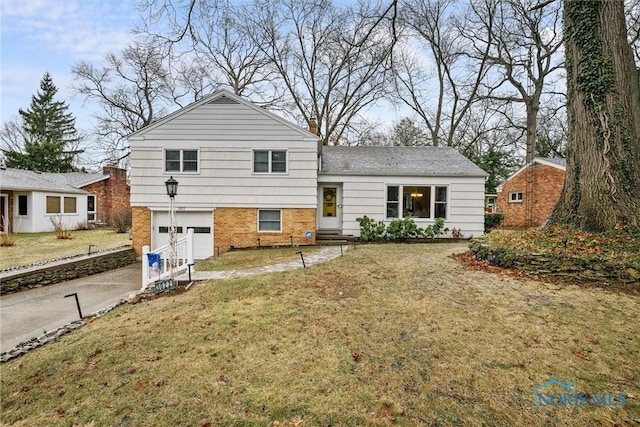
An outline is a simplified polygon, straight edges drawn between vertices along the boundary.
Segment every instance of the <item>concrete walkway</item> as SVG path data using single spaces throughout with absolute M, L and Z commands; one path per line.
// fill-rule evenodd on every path
M 139 292 L 141 287 L 141 265 L 139 262 L 127 267 L 62 283 L 0 296 L 0 353 L 5 352 L 21 343 L 67 325 L 79 318 L 74 297 L 65 298 L 65 296 L 77 292 L 83 316 L 98 312 L 127 298 L 130 294 Z M 303 268 L 302 259 L 289 262 L 247 269 L 210 272 L 192 272 L 192 281 L 201 281 L 240 277 Z M 348 247 L 329 246 L 321 248 L 313 254 L 304 255 L 305 249 L 301 247 L 307 267 L 339 257 Z M 184 274 L 177 279 L 188 280 L 188 274 Z
M 196 271 L 191 273 L 191 280 L 196 281 L 217 280 L 221 279 L 243 277 L 273 272 L 279 272 L 301 268 L 303 267 L 302 259 L 298 258 L 297 260 L 271 265 L 245 269 L 207 272 L 208 271 Z M 341 250 L 341 246 L 330 246 L 322 247 L 317 252 L 308 255 L 304 255 L 304 248 L 301 248 L 304 259 L 304 263 L 306 267 L 325 262 L 340 256 L 345 251 L 348 249 L 348 245 L 343 245 Z M 178 277 L 178 280 L 188 280 L 188 272 Z

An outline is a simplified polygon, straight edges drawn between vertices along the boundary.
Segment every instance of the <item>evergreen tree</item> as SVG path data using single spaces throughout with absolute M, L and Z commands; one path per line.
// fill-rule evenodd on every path
M 78 170 L 73 165 L 75 157 L 82 151 L 75 149 L 80 140 L 75 127 L 75 119 L 71 113 L 67 111 L 69 107 L 65 102 L 57 101 L 54 98 L 58 90 L 54 84 L 51 76 L 47 71 L 40 82 L 40 90 L 32 98 L 30 107 L 26 110 L 18 109 L 21 117 L 24 137 L 24 146 L 22 151 L 11 149 L 3 150 L 6 160 L 6 166 L 9 167 L 47 172 L 69 172 Z

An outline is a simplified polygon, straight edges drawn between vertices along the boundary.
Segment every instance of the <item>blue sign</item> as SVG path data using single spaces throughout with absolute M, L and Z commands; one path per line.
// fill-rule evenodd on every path
M 305 236 L 307 239 L 311 239 L 312 237 L 312 233 L 311 231 L 307 231 L 305 235 Z

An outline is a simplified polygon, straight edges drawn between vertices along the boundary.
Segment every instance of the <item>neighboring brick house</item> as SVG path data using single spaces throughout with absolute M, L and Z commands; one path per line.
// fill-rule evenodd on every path
M 97 223 L 101 223 L 109 225 L 114 225 L 115 216 L 120 216 L 125 215 L 130 217 L 131 213 L 130 198 L 130 189 L 127 179 L 127 171 L 114 165 L 107 165 L 103 167 L 102 176 L 98 176 L 95 180 L 85 184 L 81 184 L 79 188 L 88 192 L 95 196 L 95 213 L 92 219 L 90 214 L 89 221 L 93 220 Z M 89 202 L 91 205 L 91 196 Z
M 115 166 L 105 166 L 102 172 L 92 173 L 48 173 L 9 168 L 0 168 L 0 232 L 17 232 L 24 233 L 53 231 L 52 219 L 71 229 L 91 223 L 113 225 L 113 214 L 120 213 L 130 214 L 131 210 L 129 201 L 130 191 L 126 176 L 126 171 Z
M 566 164 L 565 159 L 551 158 L 535 158 L 534 161 L 519 170 L 498 187 L 496 213 L 504 215 L 503 226 L 516 228 L 538 226 L 544 223 L 551 213 L 563 189 Z
M 175 198 L 176 230 L 181 236 L 190 228 L 194 230 L 194 259 L 203 259 L 232 248 L 289 244 L 314 244 L 318 233 L 359 234 L 358 218 L 364 215 L 387 222 L 397 219 L 411 218 L 422 228 L 434 223 L 436 218 L 445 218 L 448 229 L 458 228 L 466 236 L 484 234 L 483 204 L 486 173 L 451 147 L 330 147 L 319 145 L 315 122 L 311 119 L 308 131 L 228 91 L 218 91 L 128 136 L 131 148 L 131 191 L 133 248 L 140 257 L 143 246 L 150 246 L 152 251 L 168 243 L 170 199 L 166 195 L 165 182 L 171 177 L 180 182 Z

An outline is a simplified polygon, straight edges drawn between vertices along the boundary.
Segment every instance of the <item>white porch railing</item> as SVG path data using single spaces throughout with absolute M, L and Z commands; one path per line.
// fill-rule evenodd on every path
M 143 246 L 142 251 L 142 290 L 146 289 L 150 284 L 161 280 L 165 280 L 171 278 L 170 255 L 170 244 L 165 245 L 150 252 L 149 246 Z M 176 277 L 189 268 L 189 265 L 193 265 L 193 241 L 194 229 L 188 229 L 186 235 L 178 239 L 176 245 L 177 262 L 174 271 L 174 277 Z M 158 265 L 150 265 L 149 258 L 150 253 L 159 254 L 159 261 Z

